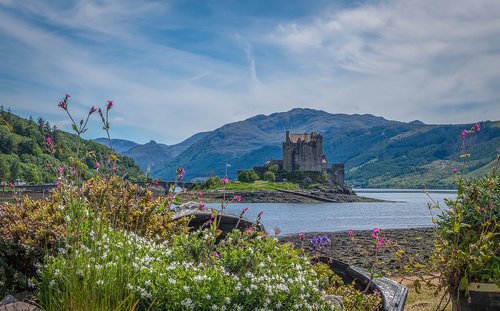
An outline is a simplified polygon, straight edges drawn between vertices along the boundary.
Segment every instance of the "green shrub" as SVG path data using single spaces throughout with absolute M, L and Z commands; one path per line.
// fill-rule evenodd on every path
M 107 180 L 96 178 L 84 183 L 81 188 L 76 187 L 66 184 L 61 184 L 48 198 L 41 200 L 33 200 L 27 197 L 12 203 L 3 203 L 0 208 L 0 279 L 7 291 L 18 291 L 27 289 L 27 280 L 34 275 L 35 269 L 33 265 L 37 262 L 41 262 L 45 254 L 52 253 L 61 247 L 67 246 L 83 235 L 78 227 L 69 226 L 81 222 L 85 223 L 98 220 L 101 226 L 110 225 L 114 228 L 127 230 L 145 237 L 154 237 L 162 241 L 168 240 L 172 234 L 187 233 L 186 220 L 172 221 L 172 212 L 164 208 L 167 204 L 163 198 L 154 198 L 150 192 L 117 177 Z
M 238 181 L 250 183 L 252 183 L 259 179 L 258 175 L 252 170 L 244 170 L 238 172 Z
M 233 231 L 219 244 L 215 243 L 216 237 L 210 230 L 200 231 L 187 235 L 178 235 L 173 238 L 173 244 L 169 246 L 122 231 L 109 229 L 98 234 L 94 233 L 73 249 L 68 249 L 58 256 L 49 258 L 41 270 L 39 286 L 41 303 L 45 310 L 114 310 L 118 309 L 157 310 L 245 310 L 263 309 L 284 310 L 301 310 L 311 307 L 315 310 L 329 310 L 333 307 L 323 299 L 324 292 L 317 277 L 308 260 L 299 256 L 289 245 L 281 245 L 274 239 L 253 233 Z
M 268 172 L 265 172 L 263 178 L 265 179 L 263 180 L 270 181 L 275 181 L 276 178 L 274 173 L 270 171 L 266 171 Z

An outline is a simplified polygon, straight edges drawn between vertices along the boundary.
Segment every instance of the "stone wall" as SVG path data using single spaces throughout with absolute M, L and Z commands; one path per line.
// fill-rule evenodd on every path
M 336 163 L 331 165 L 333 166 L 327 172 L 332 180 L 336 182 L 338 184 L 343 186 L 344 184 L 344 164 L 342 163 Z

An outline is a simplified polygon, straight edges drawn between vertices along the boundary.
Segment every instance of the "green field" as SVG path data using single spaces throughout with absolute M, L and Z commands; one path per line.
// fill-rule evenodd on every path
M 247 183 L 236 181 L 231 182 L 226 185 L 226 190 L 230 190 L 238 192 L 249 192 L 265 190 L 295 190 L 299 189 L 299 185 L 294 183 L 286 182 L 273 182 L 258 180 L 252 183 Z M 208 189 L 211 190 L 220 189 L 224 189 L 224 186 L 218 186 Z

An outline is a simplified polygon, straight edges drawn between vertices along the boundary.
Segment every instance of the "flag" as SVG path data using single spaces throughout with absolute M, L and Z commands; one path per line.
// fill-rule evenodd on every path
M 231 167 L 231 165 L 227 163 L 226 162 L 226 167 Z

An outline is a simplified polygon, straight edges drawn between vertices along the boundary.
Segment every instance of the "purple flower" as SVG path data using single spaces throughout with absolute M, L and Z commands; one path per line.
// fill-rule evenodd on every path
M 96 109 L 93 105 L 90 109 L 89 114 L 92 114 L 96 112 L 97 111 L 97 107 Z
M 108 102 L 107 106 L 107 110 L 110 110 L 113 106 L 113 101 L 109 100 L 106 102 Z
M 201 209 L 205 207 L 205 203 L 203 201 L 199 201 L 199 208 Z
M 235 195 L 234 198 L 234 200 L 238 201 L 236 202 L 241 202 L 241 196 L 239 195 Z
M 473 125 L 472 130 L 476 132 L 479 132 L 480 130 L 480 123 L 477 123 Z
M 100 162 L 96 161 L 95 164 L 96 169 L 98 170 L 101 166 Z
M 53 140 L 49 135 L 47 138 L 46 136 L 46 143 L 48 144 L 52 144 Z
M 463 129 L 460 134 L 461 138 L 465 138 L 469 132 L 468 130 L 464 129 Z
M 229 179 L 227 176 L 221 179 L 220 180 L 225 184 L 229 183 Z
M 303 241 L 304 240 L 304 236 L 305 236 L 303 232 L 302 232 L 298 234 L 299 239 Z
M 454 167 L 452 171 L 453 174 L 456 174 L 458 172 L 458 168 Z
M 315 237 L 309 240 L 312 244 L 313 251 L 314 250 L 315 250 L 319 247 L 323 247 L 328 245 L 332 242 L 331 241 L 325 234 L 325 236 Z
M 197 193 L 199 197 L 203 196 L 203 192 L 201 191 L 200 191 Z
M 374 228 L 371 235 L 373 239 L 374 238 L 377 238 L 378 236 L 378 234 L 380 230 L 379 228 Z

